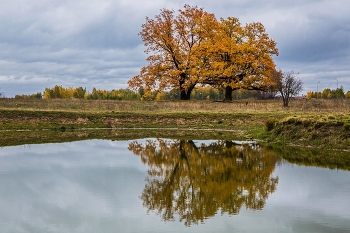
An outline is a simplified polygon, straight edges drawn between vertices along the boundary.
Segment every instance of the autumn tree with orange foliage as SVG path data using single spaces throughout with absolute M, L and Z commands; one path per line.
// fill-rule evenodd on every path
M 145 52 L 150 55 L 147 59 L 148 65 L 141 69 L 140 74 L 131 79 L 128 83 L 131 88 L 136 89 L 140 87 L 149 88 L 153 90 L 163 90 L 169 88 L 175 88 L 180 90 L 181 94 L 181 99 L 186 100 L 190 99 L 191 92 L 198 82 L 198 76 L 193 70 L 197 59 L 194 51 L 199 45 L 203 39 L 203 34 L 198 29 L 200 22 L 204 20 L 215 20 L 214 15 L 207 13 L 201 8 L 185 5 L 184 10 L 179 10 L 179 13 L 176 17 L 174 10 L 162 9 L 159 15 L 156 15 L 154 19 L 146 17 L 146 23 L 142 25 L 142 30 L 139 34 L 147 48 Z
M 181 100 L 189 100 L 193 88 L 197 85 L 210 85 L 219 89 L 226 89 L 225 100 L 232 101 L 232 91 L 238 89 L 264 90 L 268 86 L 272 86 L 269 77 L 270 71 L 275 68 L 272 55 L 278 55 L 275 41 L 269 38 L 262 23 L 253 23 L 242 26 L 237 18 L 231 17 L 218 21 L 213 14 L 208 13 L 201 8 L 185 5 L 183 10 L 179 10 L 177 16 L 173 10 L 164 9 L 153 19 L 146 17 L 146 23 L 142 25 L 142 30 L 139 34 L 147 48 L 145 52 L 151 55 L 147 57 L 148 65 L 142 68 L 140 74 L 128 81 L 129 88 L 136 89 L 141 87 L 155 90 L 178 89 L 181 93 Z
M 269 38 L 262 23 L 253 23 L 242 26 L 237 18 L 230 17 L 226 19 L 221 19 L 220 26 L 215 36 L 212 40 L 208 40 L 209 44 L 203 47 L 203 56 L 206 56 L 206 69 L 203 69 L 203 79 L 202 83 L 208 84 L 216 87 L 225 89 L 225 101 L 232 101 L 232 94 L 233 90 L 261 90 L 266 91 L 272 84 L 270 77 L 271 71 L 275 69 L 275 65 L 271 55 L 278 55 L 278 50 L 276 47 L 276 42 Z

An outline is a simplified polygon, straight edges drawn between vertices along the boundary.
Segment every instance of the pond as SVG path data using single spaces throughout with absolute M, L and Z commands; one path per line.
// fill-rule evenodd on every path
M 46 232 L 201 232 L 350 232 L 350 171 L 291 164 L 272 151 L 252 143 L 245 143 L 234 141 L 157 139 L 150 138 L 127 141 L 91 140 L 63 143 L 39 144 L 4 147 L 0 149 L 0 232 Z

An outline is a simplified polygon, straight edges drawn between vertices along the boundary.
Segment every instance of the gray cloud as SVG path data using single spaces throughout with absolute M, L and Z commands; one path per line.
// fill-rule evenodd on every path
M 327 0 L 290 1 L 286 2 L 274 0 L 264 1 L 252 0 L 248 1 L 238 0 L 233 1 L 223 0 L 213 2 L 203 1 L 180 1 L 174 2 L 162 0 L 148 2 L 135 0 L 131 1 L 95 0 L 81 1 L 59 1 L 55 0 L 43 1 L 17 0 L 0 4 L 0 31 L 0 89 L 8 96 L 19 94 L 29 94 L 41 91 L 46 87 L 51 87 L 55 85 L 92 87 L 107 89 L 127 87 L 126 81 L 137 74 L 140 68 L 146 64 L 143 44 L 138 34 L 146 16 L 152 17 L 157 14 L 161 8 L 181 9 L 185 3 L 202 7 L 209 12 L 214 13 L 218 18 L 232 16 L 240 18 L 242 23 L 258 21 L 264 24 L 268 33 L 277 43 L 280 53 L 275 59 L 277 67 L 283 70 L 294 70 L 305 83 L 305 92 L 311 90 L 315 91 L 317 82 L 321 82 L 319 88 L 331 87 L 336 88 L 336 79 L 346 90 L 350 90 L 350 68 L 350 16 L 348 12 L 350 2 L 346 0 L 333 1 Z

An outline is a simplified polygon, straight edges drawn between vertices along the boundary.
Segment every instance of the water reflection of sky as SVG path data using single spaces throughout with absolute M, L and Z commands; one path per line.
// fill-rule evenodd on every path
M 91 140 L 79 142 L 56 144 L 30 145 L 0 148 L 0 232 L 347 232 L 346 229 L 350 229 L 350 202 L 348 198 L 350 191 L 350 172 L 285 164 L 275 168 L 274 176 L 279 176 L 277 191 L 270 196 L 264 209 L 260 211 L 243 210 L 236 216 L 218 215 L 202 224 L 184 227 L 183 223 L 175 222 L 164 222 L 154 213 L 147 214 L 147 210 L 143 207 L 140 198 L 147 175 L 147 167 L 141 163 L 140 158 L 127 150 L 129 141 L 115 141 Z

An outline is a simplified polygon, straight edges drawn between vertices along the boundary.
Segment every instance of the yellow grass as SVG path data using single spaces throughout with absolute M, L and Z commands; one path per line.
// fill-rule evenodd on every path
M 201 101 L 192 100 L 190 101 L 136 101 L 96 100 L 62 99 L 48 99 L 36 100 L 29 99 L 25 100 L 11 99 L 0 99 L 0 109 L 41 110 L 66 111 L 103 112 L 109 111 L 122 112 L 189 112 L 234 112 L 255 113 L 264 112 L 299 113 L 320 113 L 343 114 L 350 113 L 350 99 L 338 99 L 328 100 L 318 99 L 296 100 L 291 100 L 290 106 L 286 108 L 282 106 L 282 100 L 256 100 L 252 99 L 235 101 L 231 103 L 214 102 L 205 100 Z

